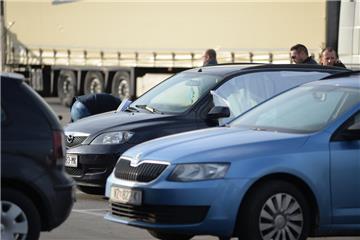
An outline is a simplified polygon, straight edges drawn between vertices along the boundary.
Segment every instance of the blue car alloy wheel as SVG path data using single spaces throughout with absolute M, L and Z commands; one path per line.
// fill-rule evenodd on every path
M 309 230 L 309 207 L 303 193 L 294 185 L 283 181 L 276 180 L 272 181 L 268 181 L 254 187 L 250 194 L 246 198 L 240 211 L 240 218 L 238 223 L 238 227 L 240 230 L 239 239 L 257 240 L 259 239 L 264 240 L 278 239 L 281 240 L 304 240 L 308 234 Z

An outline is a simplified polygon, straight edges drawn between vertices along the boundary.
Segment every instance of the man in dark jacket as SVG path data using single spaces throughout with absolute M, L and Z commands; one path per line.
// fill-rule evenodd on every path
M 91 94 L 75 97 L 71 106 L 71 121 L 73 122 L 85 117 L 109 111 L 116 110 L 122 101 L 118 98 L 106 93 L 98 93 L 96 94 Z
M 204 58 L 203 65 L 203 66 L 207 66 L 216 65 L 218 64 L 216 55 L 216 51 L 213 49 L 207 49 L 203 57 Z
M 307 48 L 303 45 L 301 44 L 297 44 L 290 48 L 291 60 L 296 64 L 317 64 L 317 62 L 309 56 Z
M 337 52 L 332 48 L 330 47 L 325 47 L 327 48 L 323 49 L 320 55 L 320 64 L 326 66 L 333 66 L 345 68 L 347 67 L 339 60 Z

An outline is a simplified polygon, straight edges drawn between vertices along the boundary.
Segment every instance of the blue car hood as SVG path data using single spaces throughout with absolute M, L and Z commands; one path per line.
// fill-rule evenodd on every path
M 175 115 L 157 114 L 137 112 L 115 112 L 110 112 L 99 114 L 84 118 L 77 121 L 69 124 L 64 128 L 65 132 L 79 132 L 91 134 L 97 133 L 101 131 L 118 130 L 131 130 L 135 126 L 139 127 L 143 125 L 149 125 L 149 122 L 154 122 L 156 125 L 157 120 L 162 121 L 176 117 Z
M 275 151 L 279 151 L 288 152 L 298 148 L 304 144 L 308 138 L 308 135 L 263 131 L 258 131 L 239 128 L 217 127 L 177 134 L 152 140 L 138 145 L 125 152 L 122 156 L 133 158 L 140 158 L 140 161 L 145 160 L 155 160 L 166 161 L 172 163 L 227 161 L 244 157 L 252 157 L 264 154 L 270 154 Z

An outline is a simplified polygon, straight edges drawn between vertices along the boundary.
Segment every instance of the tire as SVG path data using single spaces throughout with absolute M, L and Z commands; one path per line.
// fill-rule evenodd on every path
M 76 76 L 74 72 L 72 71 L 66 70 L 62 70 L 59 75 L 58 80 L 58 85 L 57 89 L 58 95 L 62 104 L 68 107 L 70 106 L 72 102 L 74 97 L 75 97 L 77 92 L 76 89 Z
M 278 180 L 274 180 L 265 183 L 258 187 L 247 196 L 242 207 L 241 216 L 239 216 L 239 239 L 254 240 L 276 239 L 283 240 L 305 240 L 309 234 L 310 224 L 310 208 L 304 195 L 297 187 L 290 183 Z
M 194 236 L 192 235 L 179 234 L 167 232 L 156 230 L 147 230 L 152 236 L 158 239 L 165 240 L 188 240 L 192 238 Z
M 104 195 L 105 193 L 105 188 L 96 187 L 82 186 L 77 186 L 78 189 L 83 192 L 87 194 L 98 195 Z
M 93 93 L 100 93 L 104 91 L 104 79 L 103 75 L 99 72 L 90 72 L 92 71 L 88 72 L 87 73 L 85 77 L 84 88 L 84 93 L 85 95 Z
M 112 86 L 111 91 L 112 95 L 113 95 L 120 98 L 122 100 L 131 96 L 131 91 L 133 87 L 132 85 L 131 87 L 130 76 L 127 72 L 121 71 L 117 71 L 112 80 Z
M 1 235 L 1 239 L 18 239 L 35 240 L 39 238 L 40 234 L 41 226 L 41 222 L 40 215 L 36 207 L 32 201 L 25 195 L 19 191 L 14 189 L 4 188 L 6 189 L 2 189 L 1 198 L 2 211 L 1 218 L 2 228 Z

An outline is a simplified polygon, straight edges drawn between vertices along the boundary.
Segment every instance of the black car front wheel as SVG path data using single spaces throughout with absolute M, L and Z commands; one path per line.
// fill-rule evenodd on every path
M 39 238 L 41 227 L 41 221 L 39 213 L 36 207 L 32 201 L 25 195 L 19 191 L 14 189 L 4 188 L 6 189 L 2 189 L 1 198 L 2 211 L 1 218 L 1 239 L 33 240 L 35 240 Z
M 268 240 L 272 239 L 287 240 L 305 240 L 308 236 L 310 225 L 310 212 L 308 203 L 304 195 L 297 187 L 290 183 L 283 181 L 269 181 L 258 187 L 248 195 L 243 205 L 239 222 L 240 232 L 239 239 L 256 240 Z

